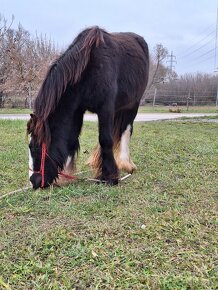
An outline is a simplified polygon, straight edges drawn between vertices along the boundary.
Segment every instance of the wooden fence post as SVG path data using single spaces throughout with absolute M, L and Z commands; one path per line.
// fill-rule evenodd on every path
M 157 88 L 156 87 L 154 91 L 153 102 L 153 108 L 155 106 L 156 96 L 157 92 Z

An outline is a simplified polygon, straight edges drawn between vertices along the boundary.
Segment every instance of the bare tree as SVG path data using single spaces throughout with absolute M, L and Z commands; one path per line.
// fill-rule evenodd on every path
M 148 90 L 150 89 L 157 84 L 162 83 L 167 74 L 167 68 L 163 65 L 163 61 L 166 57 L 168 53 L 168 52 L 167 48 L 163 47 L 163 45 L 159 43 L 159 44 L 156 45 L 154 49 L 154 54 L 150 56 L 150 64 L 151 62 L 149 76 Z
M 21 24 L 18 25 L 17 29 L 14 29 L 7 27 L 5 19 L 3 23 L 0 36 L 0 90 L 4 95 L 9 96 L 18 97 L 26 102 L 31 109 L 32 105 L 32 100 L 34 95 L 38 90 L 39 86 L 50 63 L 57 57 L 58 53 L 53 43 L 44 36 L 44 37 L 36 35 L 33 39 L 28 31 L 23 28 Z
M 8 49 L 6 44 L 5 46 L 5 36 L 10 28 L 14 20 L 14 18 L 12 15 L 11 21 L 9 25 L 8 26 L 7 21 L 0 13 L 0 86 L 1 86 L 4 82 L 6 73 L 8 68 L 8 59 L 6 55 Z M 4 95 L 2 90 L 1 87 L 0 88 L 0 106 L 1 108 L 4 104 Z

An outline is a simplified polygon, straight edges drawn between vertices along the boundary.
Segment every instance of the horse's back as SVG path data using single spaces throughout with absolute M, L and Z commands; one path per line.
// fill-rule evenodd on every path
M 108 33 L 104 32 L 104 43 L 99 47 L 93 48 L 93 54 L 95 57 L 95 65 L 102 63 L 104 66 L 104 72 L 107 73 L 108 69 L 113 70 L 113 73 L 111 77 L 115 78 L 116 77 L 119 82 L 126 81 L 125 85 L 128 86 L 129 85 L 135 88 L 139 86 L 139 83 L 146 86 L 148 77 L 149 61 L 149 53 L 147 44 L 143 37 L 131 32 L 113 33 Z
M 135 102 L 139 103 L 147 84 L 149 63 L 148 50 L 147 44 L 141 36 L 133 33 L 108 33 L 103 30 L 103 42 L 98 46 L 94 46 L 91 51 L 90 60 L 81 82 L 80 85 L 84 102 L 88 105 L 88 109 L 92 111 L 96 110 L 95 108 L 107 103 L 109 98 L 115 101 L 115 107 L 119 107 L 129 103 Z

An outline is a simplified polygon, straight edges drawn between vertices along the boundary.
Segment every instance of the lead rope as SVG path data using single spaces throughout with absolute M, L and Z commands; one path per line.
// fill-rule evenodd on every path
M 33 173 L 37 173 L 42 175 L 41 188 L 43 188 L 45 184 L 45 160 L 46 156 L 52 161 L 52 165 L 53 163 L 55 167 L 56 166 L 52 158 L 48 155 L 46 147 L 46 143 L 44 141 L 42 144 L 42 152 L 41 159 L 40 170 L 38 171 L 33 171 L 33 170 L 29 168 Z M 74 176 L 72 176 L 60 171 L 59 173 L 58 171 L 58 175 L 68 179 L 74 180 L 78 177 Z

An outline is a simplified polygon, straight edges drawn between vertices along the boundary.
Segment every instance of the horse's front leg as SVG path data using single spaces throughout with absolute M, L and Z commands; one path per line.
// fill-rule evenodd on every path
M 112 114 L 108 111 L 105 111 L 105 110 L 98 114 L 99 124 L 99 132 L 100 154 L 101 152 L 98 174 L 97 178 L 105 182 L 110 185 L 117 185 L 118 183 L 118 179 L 119 175 L 118 168 L 115 161 L 113 153 L 113 139 L 112 135 L 113 123 L 113 119 Z

